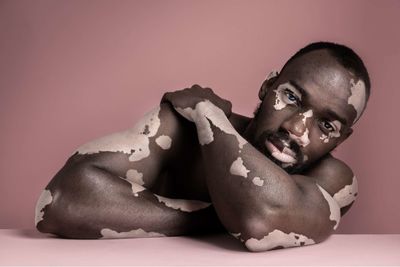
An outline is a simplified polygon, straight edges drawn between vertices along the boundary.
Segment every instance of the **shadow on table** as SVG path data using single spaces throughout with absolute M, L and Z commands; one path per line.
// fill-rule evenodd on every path
M 242 244 L 237 240 L 233 237 L 228 234 L 206 234 L 208 235 L 204 235 L 188 236 L 188 238 L 189 238 L 196 242 L 205 243 L 209 245 L 213 245 L 213 246 L 227 250 L 234 251 L 243 252 L 247 252 L 243 244 Z

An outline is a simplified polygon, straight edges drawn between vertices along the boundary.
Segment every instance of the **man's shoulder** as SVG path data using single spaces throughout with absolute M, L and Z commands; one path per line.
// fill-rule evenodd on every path
M 356 198 L 358 194 L 358 184 L 357 179 L 351 169 L 347 164 L 331 155 L 328 155 L 319 161 L 314 167 L 309 170 L 304 174 L 310 178 L 314 179 L 316 183 L 327 191 L 333 198 L 337 203 L 341 209 L 341 215 L 343 216 L 349 209 L 352 205 Z
M 351 168 L 344 162 L 334 157 L 330 154 L 327 155 L 314 164 L 314 166 L 307 170 L 303 175 L 311 177 L 316 180 L 315 181 L 329 193 L 333 196 L 347 185 L 352 185 L 354 178 L 354 174 Z

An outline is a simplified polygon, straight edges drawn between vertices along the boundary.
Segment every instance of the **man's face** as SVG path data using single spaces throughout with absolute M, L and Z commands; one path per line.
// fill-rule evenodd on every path
M 357 120 L 365 106 L 366 101 L 365 84 L 342 66 L 324 49 L 310 52 L 298 57 L 288 64 L 278 77 L 269 80 L 264 83 L 260 91 L 261 105 L 256 115 L 247 128 L 244 135 L 255 147 L 266 155 L 272 160 L 289 172 L 297 172 L 328 153 L 348 137 L 352 131 L 351 126 Z

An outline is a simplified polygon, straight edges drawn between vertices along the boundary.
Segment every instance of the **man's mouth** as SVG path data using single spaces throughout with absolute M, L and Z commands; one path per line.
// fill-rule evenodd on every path
M 265 140 L 265 145 L 268 150 L 273 157 L 279 161 L 286 164 L 296 164 L 298 161 L 296 154 L 290 147 L 289 143 L 285 140 L 272 136 L 271 136 Z

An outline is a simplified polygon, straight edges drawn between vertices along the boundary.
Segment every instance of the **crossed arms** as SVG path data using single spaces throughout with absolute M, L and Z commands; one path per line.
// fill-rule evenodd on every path
M 240 135 L 230 123 L 224 112 L 210 101 L 199 97 L 197 103 L 193 109 L 193 101 L 190 107 L 183 108 L 178 106 L 182 101 L 177 100 L 174 108 L 187 119 L 194 122 L 196 126 L 205 164 L 207 186 L 215 209 L 222 223 L 231 234 L 243 242 L 250 251 L 262 251 L 280 247 L 300 246 L 321 242 L 331 234 L 338 226 L 341 215 L 341 208 L 349 205 L 348 200 L 343 199 L 343 194 L 334 195 L 343 184 L 350 184 L 353 193 L 357 190 L 351 170 L 343 163 L 329 155 L 322 160 L 319 164 L 306 175 L 290 175 L 267 158 L 244 139 Z M 174 101 L 176 96 L 165 97 Z
M 86 226 L 86 233 L 96 232 L 91 228 L 102 229 L 103 238 L 113 226 L 126 232 L 141 223 L 135 218 L 139 213 L 142 218 L 154 218 L 154 220 L 147 219 L 147 223 L 153 225 L 148 231 L 155 237 L 157 232 L 173 235 L 194 231 L 193 229 L 177 230 L 190 224 L 194 228 L 212 228 L 210 222 L 217 216 L 226 230 L 243 242 L 250 251 L 262 251 L 280 247 L 289 247 L 319 243 L 329 236 L 339 223 L 342 207 L 342 213 L 352 204 L 343 192 L 356 191 L 353 175 L 350 169 L 342 162 L 330 156 L 325 158 L 305 175 L 289 175 L 263 155 L 239 135 L 226 116 L 226 109 L 218 107 L 214 97 L 208 98 L 206 94 L 192 99 L 190 105 L 179 105 L 173 98 L 165 99 L 160 114 L 169 122 L 156 133 L 172 136 L 172 140 L 180 139 L 176 129 L 179 123 L 178 115 L 171 116 L 174 112 L 167 112 L 169 105 L 182 116 L 196 125 L 198 140 L 200 144 L 206 177 L 206 184 L 216 215 L 211 208 L 190 211 L 177 208 L 165 207 L 161 202 L 159 196 L 148 190 L 151 186 L 151 180 L 142 181 L 131 179 L 121 179 L 132 166 L 140 173 L 144 173 L 148 166 L 140 167 L 146 161 L 153 162 L 153 177 L 160 175 L 163 166 L 168 155 L 162 149 L 156 153 L 158 148 L 149 146 L 151 156 L 127 163 L 131 165 L 115 169 L 105 160 L 91 160 L 90 172 L 86 163 L 84 170 L 94 177 L 93 171 L 97 171 L 96 182 L 89 185 L 85 185 L 93 179 L 79 179 L 75 181 L 94 198 L 98 195 L 97 200 L 86 199 L 90 206 L 102 205 L 102 210 L 112 207 L 116 210 L 113 215 L 120 217 L 122 222 L 116 223 L 108 217 L 93 213 L 91 225 L 102 225 L 95 227 Z M 71 219 L 73 212 L 67 216 L 54 215 L 63 208 L 49 208 L 48 223 L 45 216 L 38 228 L 45 232 L 51 232 L 75 238 L 84 237 L 93 238 L 95 234 L 86 236 L 81 232 L 58 228 L 53 225 L 61 218 L 70 220 L 70 227 L 77 224 L 82 229 L 82 222 L 77 218 Z M 67 175 L 61 172 L 46 188 L 65 197 L 66 188 L 59 185 Z M 93 194 L 93 188 L 99 185 L 113 184 L 107 194 Z M 74 203 L 78 205 L 76 197 L 72 197 L 58 206 L 70 206 Z M 123 212 L 119 212 L 110 202 L 123 203 Z M 148 203 L 145 209 L 137 209 L 140 201 Z M 162 218 L 169 218 L 167 230 Z M 194 207 L 197 203 L 189 201 L 185 204 Z M 73 161 L 75 166 L 80 166 L 79 159 Z M 161 155 L 166 154 L 155 161 L 154 155 Z M 131 189 L 137 193 L 133 198 Z M 100 172 L 107 173 L 101 177 Z M 112 193 L 119 195 L 110 197 Z M 128 162 L 122 158 L 121 162 Z M 109 201 L 103 200 L 108 197 Z

